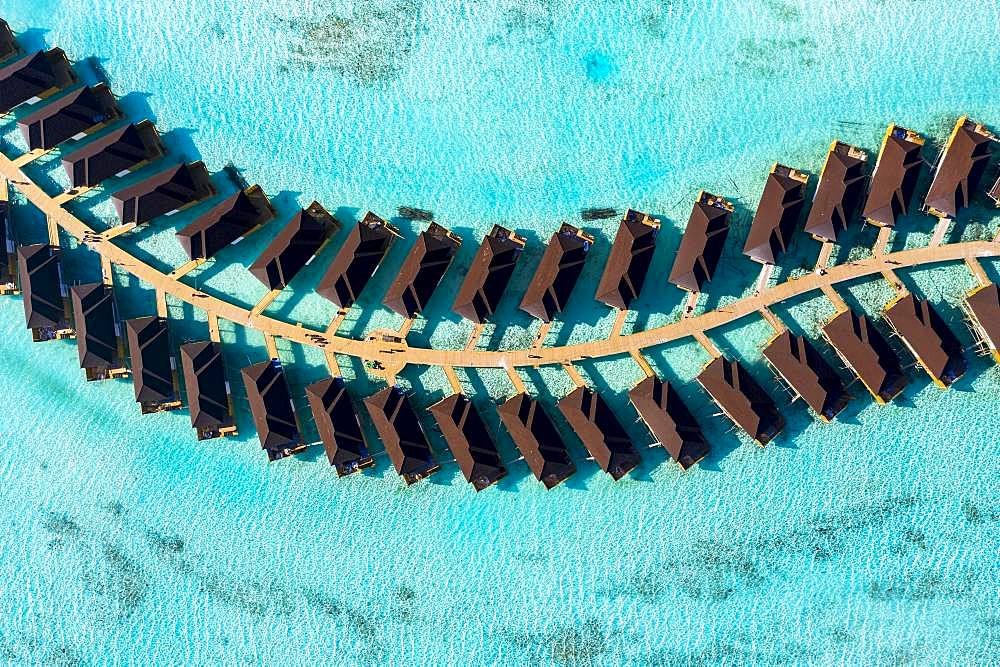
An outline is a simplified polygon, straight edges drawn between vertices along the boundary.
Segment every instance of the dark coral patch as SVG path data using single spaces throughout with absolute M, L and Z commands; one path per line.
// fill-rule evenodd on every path
M 347 15 L 331 14 L 316 20 L 296 19 L 284 21 L 291 34 L 289 52 L 291 64 L 303 71 L 332 71 L 364 84 L 371 84 L 390 81 L 399 76 L 424 29 L 421 19 L 422 0 L 391 0 L 387 2 L 359 3 Z

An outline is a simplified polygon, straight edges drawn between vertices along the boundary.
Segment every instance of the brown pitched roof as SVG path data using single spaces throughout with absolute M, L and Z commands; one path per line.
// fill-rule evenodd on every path
M 270 290 L 283 289 L 315 256 L 340 225 L 335 218 L 320 204 L 314 201 L 308 208 L 299 211 L 284 227 L 249 268 L 250 273 Z
M 51 91 L 67 87 L 77 80 L 62 49 L 55 48 L 48 51 L 40 51 L 26 55 L 0 68 L 0 113 L 7 113 L 16 106 Z
M 208 259 L 227 246 L 236 242 L 250 231 L 270 220 L 276 215 L 266 195 L 260 187 L 256 185 L 231 195 L 194 221 L 177 232 L 176 236 L 190 259 Z
M 340 477 L 374 465 L 374 460 L 370 457 L 367 441 L 360 423 L 359 416 L 342 377 L 324 379 L 306 386 L 306 393 L 312 413 L 330 465 L 335 467 Z
M 527 288 L 520 304 L 520 309 L 541 320 L 548 322 L 564 309 L 572 291 L 581 275 L 586 257 L 593 243 L 593 237 L 574 226 L 564 223 L 557 232 L 553 234 L 530 283 Z
M 452 310 L 456 313 L 475 323 L 483 323 L 493 315 L 509 283 L 526 241 L 502 226 L 495 225 L 489 234 L 485 236 L 475 256 L 453 303 Z
M 1000 177 L 998 179 L 989 192 L 989 196 L 1000 206 Z
M 806 403 L 818 416 L 827 421 L 832 420 L 846 406 L 850 399 L 839 376 L 826 362 L 815 348 L 805 337 L 793 334 L 787 329 L 772 339 L 763 352 L 764 357 L 785 381 Z
M 805 201 L 804 197 L 808 176 L 804 173 L 781 164 L 775 164 L 768 177 L 744 246 L 743 254 L 753 260 L 765 264 L 774 264 L 780 254 L 787 251 Z
M 565 445 L 556 428 L 540 403 L 524 393 L 519 393 L 498 407 L 498 412 L 504 425 L 535 477 L 549 489 L 557 485 L 574 473 L 576 468 L 569 456 Z
M 729 418 L 761 446 L 766 445 L 784 428 L 785 420 L 778 412 L 773 400 L 759 385 L 738 361 L 732 361 L 724 357 L 718 357 L 709 363 L 697 377 L 697 381 L 709 394 Z
M 982 125 L 963 116 L 956 124 L 937 165 L 932 182 L 924 202 L 923 210 L 939 217 L 953 217 L 962 209 L 968 205 L 983 176 L 990 158 L 991 143 L 998 139 Z
M 484 422 L 469 398 L 462 394 L 454 394 L 431 406 L 429 410 L 434 417 L 465 478 L 478 491 L 485 489 L 506 476 L 507 472 L 501 460 L 495 443 Z
M 62 160 L 62 164 L 69 177 L 73 188 L 84 187 L 92 187 L 113 176 L 123 175 L 143 162 L 152 160 L 162 155 L 164 150 L 155 127 L 150 121 L 143 121 L 136 125 L 130 125 L 106 133 L 77 150 L 65 156 Z
M 90 283 L 70 287 L 80 366 L 85 369 L 116 369 L 122 367 L 122 362 L 119 356 L 117 322 L 112 290 L 103 283 Z
M 921 151 L 925 142 L 922 136 L 915 132 L 892 124 L 887 131 L 872 175 L 869 192 L 862 216 L 871 223 L 879 226 L 894 227 L 897 216 L 904 215 L 908 212 L 910 200 L 915 190 L 922 163 Z
M 30 329 L 39 329 L 44 328 L 59 329 L 67 326 L 64 306 L 63 287 L 58 247 L 45 244 L 35 244 L 19 247 L 17 251 L 20 288 L 22 292 L 26 326 Z
M 836 241 L 839 234 L 845 230 L 853 219 L 864 191 L 865 175 L 865 167 L 868 157 L 866 151 L 835 140 L 831 146 L 815 192 L 813 203 L 805 224 L 805 232 L 822 241 Z
M 375 427 L 398 473 L 408 485 L 416 482 L 438 471 L 440 467 L 436 462 L 428 441 L 418 417 L 406 395 L 400 387 L 392 386 L 364 399 L 365 404 Z
M 937 384 L 943 387 L 948 386 L 963 375 L 966 369 L 966 361 L 963 354 L 963 346 L 947 326 L 939 314 L 926 299 L 919 299 L 912 294 L 908 293 L 899 297 L 885 309 L 885 318 L 893 329 L 900 337 L 917 360 Z
M 862 381 L 878 402 L 883 403 L 890 401 L 903 390 L 908 381 L 900 366 L 899 359 L 883 337 L 865 315 L 846 310 L 833 317 L 823 328 L 824 335 L 838 354 Z
M 668 279 L 670 283 L 690 292 L 700 292 L 705 282 L 710 281 L 720 260 L 729 230 L 731 216 L 734 209 L 733 205 L 720 197 L 705 192 L 701 192 L 694 206 L 678 250 Z
M 462 243 L 462 239 L 437 223 L 431 223 L 428 229 L 421 233 L 402 265 L 396 278 L 389 287 L 382 303 L 404 317 L 411 317 L 417 315 L 424 309 L 447 270 Z
M 131 361 L 135 400 L 142 405 L 145 413 L 157 405 L 175 402 L 177 398 L 177 391 L 173 374 L 173 365 L 167 320 L 159 317 L 140 317 L 126 321 L 126 331 Z
M 393 243 L 400 235 L 396 228 L 372 212 L 368 212 L 362 221 L 353 228 L 316 288 L 317 293 L 341 308 L 348 308 L 355 303 L 379 266 Z
M 586 387 L 579 387 L 557 402 L 557 406 L 600 468 L 617 480 L 639 465 L 641 460 L 626 432 L 611 409 L 599 394 Z
M 966 310 L 971 316 L 979 337 L 1000 361 L 1000 289 L 996 284 L 992 283 L 976 290 L 967 296 L 965 302 Z
M 214 195 L 215 189 L 205 166 L 201 161 L 193 163 L 177 165 L 160 172 L 134 185 L 114 193 L 112 200 L 117 213 L 123 224 L 132 223 L 143 224 L 161 215 L 168 215 L 186 206 Z
M 17 42 L 15 37 L 8 23 L 4 20 L 0 18 L 0 61 L 5 60 L 20 51 L 20 47 Z
M 270 461 L 274 461 L 290 455 L 304 448 L 283 367 L 278 359 L 272 359 L 242 369 L 241 373 L 247 393 L 247 397 L 261 446 L 266 452 Z
M 233 416 L 231 410 L 229 391 L 220 343 L 209 341 L 185 343 L 179 348 L 192 427 L 199 430 L 200 435 L 216 435 L 219 429 L 233 426 Z
M 630 401 L 659 444 L 664 447 L 674 460 L 685 470 L 700 461 L 709 452 L 709 446 L 698 424 L 674 388 L 657 377 L 648 377 L 639 383 L 629 391 Z
M 92 87 L 82 87 L 61 97 L 19 120 L 17 125 L 28 144 L 29 149 L 50 149 L 72 138 L 83 135 L 101 123 L 105 123 L 121 116 L 116 99 L 107 86 L 103 83 Z
M 595 293 L 596 299 L 614 308 L 627 309 L 633 300 L 638 297 L 646 278 L 655 250 L 656 239 L 660 226 L 660 222 L 647 214 L 628 209 L 623 217 L 610 252 L 605 268 Z

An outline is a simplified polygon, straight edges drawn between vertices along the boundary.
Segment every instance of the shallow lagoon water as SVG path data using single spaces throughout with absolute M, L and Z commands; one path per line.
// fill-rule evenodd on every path
M 383 455 L 373 472 L 337 480 L 320 451 L 266 466 L 244 408 L 239 439 L 197 444 L 185 412 L 139 417 L 128 382 L 84 384 L 70 343 L 30 344 L 17 298 L 0 300 L 5 349 L 0 388 L 8 400 L 0 425 L 3 523 L 0 653 L 8 662 L 283 663 L 651 664 L 989 662 L 1000 647 L 997 582 L 1000 578 L 997 367 L 979 359 L 953 390 L 941 393 L 916 373 L 902 401 L 882 409 L 860 394 L 836 425 L 819 425 L 798 403 L 789 408 L 790 435 L 762 452 L 734 435 L 691 380 L 708 358 L 684 340 L 646 351 L 658 373 L 677 382 L 712 438 L 713 455 L 683 476 L 656 448 L 630 478 L 614 484 L 573 448 L 581 472 L 560 488 L 545 493 L 520 462 L 498 488 L 474 495 L 453 464 L 427 482 L 405 490 Z M 461 347 L 470 327 L 445 311 L 481 236 L 497 221 L 518 229 L 531 243 L 502 309 L 505 326 L 488 328 L 480 345 L 513 348 L 529 345 L 538 326 L 514 311 L 549 233 L 587 207 L 641 208 L 665 219 L 652 279 L 625 331 L 659 325 L 678 317 L 682 296 L 661 282 L 699 187 L 734 198 L 739 212 L 722 272 L 700 307 L 722 306 L 750 290 L 756 271 L 738 250 L 769 165 L 777 159 L 815 174 L 834 136 L 876 151 L 886 122 L 906 123 L 941 143 L 960 112 L 1000 126 L 996 44 L 1000 15 L 994 3 L 852 1 L 818 9 L 803 1 L 614 3 L 401 1 L 382 2 L 0 0 L 0 12 L 29 43 L 60 45 L 76 60 L 96 56 L 134 118 L 154 117 L 175 155 L 204 160 L 214 172 L 231 162 L 276 198 L 282 222 L 315 198 L 349 225 L 368 209 L 393 217 L 399 205 L 426 208 L 466 242 L 410 344 Z M 590 298 L 617 219 L 584 223 L 599 239 L 563 324 L 552 327 L 549 345 L 607 335 L 614 317 Z M 265 291 L 244 269 L 281 226 L 274 223 L 186 279 L 250 305 Z M 973 282 L 962 266 L 905 271 L 903 281 L 941 306 L 956 332 L 966 335 L 956 303 Z M 267 312 L 321 328 L 334 308 L 309 293 L 336 241 Z M 781 397 L 759 355 L 768 327 L 750 317 L 711 335 Z M 580 371 L 621 409 L 640 370 L 626 357 L 580 364 Z M 167 267 L 183 261 L 173 233 L 196 209 L 121 241 Z M 381 272 L 340 331 L 352 335 L 399 322 L 378 305 L 392 272 Z M 232 384 L 239 389 L 237 368 L 266 356 L 260 335 L 231 325 L 222 332 Z M 814 294 L 774 308 L 792 327 L 813 336 L 829 306 Z M 496 427 L 489 403 L 512 392 L 502 371 L 458 372 Z M 325 373 L 321 354 L 281 342 L 294 392 Z M 448 384 L 437 369 L 412 368 L 402 378 L 422 408 L 443 397 Z M 125 317 L 152 313 L 152 291 L 119 271 L 117 297 Z M 890 296 L 883 280 L 863 280 L 839 289 L 851 304 L 876 314 Z M 958 221 L 951 240 L 996 234 L 998 217 L 979 205 Z M 207 335 L 203 314 L 171 301 L 174 342 Z M 529 388 L 551 401 L 572 386 L 561 369 L 524 372 Z M 70 280 L 94 280 L 97 257 L 82 247 L 66 252 Z M 893 247 L 925 243 L 932 221 L 917 214 L 905 219 Z M 23 204 L 14 213 L 22 242 L 44 240 L 43 220 Z M 816 244 L 803 236 L 781 270 L 791 274 L 815 259 Z M 379 388 L 356 361 L 340 360 L 359 397 Z M 79 215 L 110 219 L 107 197 L 99 195 L 73 205 Z M 405 234 L 387 264 L 401 260 L 421 225 L 396 217 Z M 59 183 L 58 159 L 31 168 Z M 981 30 L 941 30 L 970 20 Z M 874 237 L 859 230 L 856 253 Z M 501 434 L 505 459 L 517 456 Z

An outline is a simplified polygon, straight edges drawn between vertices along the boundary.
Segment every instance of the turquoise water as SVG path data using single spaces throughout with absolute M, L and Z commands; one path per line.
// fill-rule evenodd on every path
M 615 484 L 573 448 L 581 472 L 558 489 L 546 493 L 520 462 L 497 488 L 475 495 L 452 464 L 429 481 L 405 490 L 383 455 L 372 472 L 337 480 L 320 450 L 267 466 L 244 412 L 238 439 L 197 444 L 185 412 L 140 417 L 128 382 L 84 384 L 71 343 L 30 344 L 17 298 L 0 299 L 3 335 L 0 497 L 6 539 L 0 544 L 0 657 L 11 664 L 196 663 L 560 664 L 991 663 L 1000 651 L 1000 500 L 996 366 L 979 359 L 952 390 L 942 393 L 916 373 L 901 402 L 881 409 L 861 392 L 836 425 L 816 424 L 799 402 L 787 408 L 790 434 L 762 452 L 733 434 L 691 380 L 707 359 L 697 346 L 682 341 L 647 351 L 658 374 L 677 382 L 709 434 L 714 453 L 685 475 L 653 449 L 638 472 Z M 738 214 L 724 269 L 700 307 L 722 306 L 747 292 L 757 272 L 738 247 L 769 167 L 776 159 L 816 174 L 834 136 L 876 151 L 886 122 L 906 124 L 941 142 L 961 112 L 1000 128 L 1000 90 L 996 78 L 1000 12 L 994 2 L 847 1 L 820 8 L 803 1 L 572 3 L 558 0 L 318 2 L 218 0 L 0 0 L 0 12 L 29 45 L 60 45 L 76 60 L 96 56 L 133 118 L 154 117 L 173 152 L 218 170 L 230 161 L 277 199 L 281 217 L 317 198 L 348 224 L 369 209 L 390 217 L 400 205 L 425 207 L 466 241 L 410 344 L 461 347 L 470 327 L 445 311 L 482 234 L 501 221 L 529 238 L 530 247 L 502 309 L 504 327 L 488 327 L 480 345 L 498 349 L 529 345 L 537 325 L 513 311 L 550 232 L 588 207 L 641 208 L 665 219 L 653 275 L 665 275 L 696 190 L 707 188 L 736 200 Z M 614 316 L 589 300 L 617 220 L 585 223 L 599 241 L 567 315 L 549 334 L 549 345 L 606 336 Z M 186 278 L 251 305 L 264 290 L 244 269 L 279 228 L 272 225 Z M 957 304 L 973 280 L 963 266 L 906 271 L 903 282 L 934 301 L 967 341 Z M 309 293 L 335 244 L 267 312 L 281 318 L 325 327 L 334 308 Z M 770 332 L 750 317 L 711 335 L 781 398 L 758 352 Z M 183 261 L 172 230 L 204 209 L 196 208 L 120 241 L 166 269 Z M 580 364 L 580 371 L 618 407 L 641 372 L 627 357 Z M 647 287 L 625 331 L 656 326 L 678 317 L 682 296 L 656 282 Z M 237 368 L 267 356 L 260 335 L 231 325 L 222 331 L 232 383 L 239 390 Z M 355 336 L 399 318 L 376 306 L 391 276 L 382 273 L 340 331 Z M 326 371 L 317 352 L 280 342 L 295 394 Z M 814 335 L 829 305 L 809 294 L 774 309 L 793 328 Z M 485 412 L 512 391 L 502 371 L 458 372 Z M 437 369 L 410 368 L 402 376 L 421 408 L 442 398 L 448 383 Z M 149 314 L 154 306 L 150 289 L 119 271 L 116 290 L 124 317 Z M 840 288 L 851 304 L 876 314 L 891 294 L 883 280 L 865 280 Z M 950 240 L 995 235 L 1000 217 L 980 204 L 959 219 Z M 207 335 L 203 314 L 171 302 L 174 343 Z M 572 385 L 561 369 L 524 372 L 529 387 L 543 397 L 560 398 Z M 70 280 L 93 280 L 99 273 L 95 255 L 64 240 Z M 892 247 L 926 243 L 932 221 L 916 214 L 905 219 Z M 44 221 L 23 203 L 14 212 L 21 242 L 44 240 Z M 793 274 L 815 259 L 817 245 L 803 237 L 778 274 Z M 380 387 L 355 361 L 341 362 L 359 397 Z M 100 194 L 73 205 L 80 216 L 110 220 L 108 198 Z M 55 155 L 29 171 L 55 188 L 61 177 Z M 397 218 L 408 240 L 395 246 L 389 265 L 403 256 L 420 226 Z M 864 230 L 847 241 L 854 257 L 875 236 Z M 10 122 L 2 128 L 6 151 L 18 144 Z M 517 456 L 501 435 L 506 461 Z

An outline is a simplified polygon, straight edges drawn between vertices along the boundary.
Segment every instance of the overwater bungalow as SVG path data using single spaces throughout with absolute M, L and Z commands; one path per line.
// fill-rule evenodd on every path
M 62 160 L 62 165 L 69 177 L 72 188 L 93 187 L 114 176 L 120 177 L 128 174 L 164 154 L 164 149 L 155 127 L 150 121 L 143 121 L 138 124 L 133 124 L 108 132 L 77 150 L 65 156 Z
M 87 382 L 128 376 L 128 369 L 125 363 L 117 313 L 111 288 L 103 283 L 97 282 L 70 287 L 70 293 L 76 331 L 80 367 L 84 370 Z
M 477 492 L 487 488 L 506 476 L 507 471 L 501 460 L 494 440 L 480 415 L 469 398 L 462 394 L 456 393 L 431 406 L 429 410 L 434 417 L 449 448 L 452 452 L 464 476 Z
M 214 195 L 216 191 L 205 166 L 201 161 L 192 163 L 176 165 L 147 178 L 141 182 L 114 193 L 112 200 L 117 213 L 123 224 L 144 224 L 162 215 L 172 215 L 179 211 Z
M 991 353 L 996 362 L 1000 362 L 1000 290 L 996 284 L 992 283 L 970 291 L 963 303 L 963 308 L 977 342 L 983 351 Z
M 579 387 L 557 402 L 557 406 L 590 455 L 600 468 L 611 476 L 616 481 L 638 466 L 641 460 L 624 428 L 616 417 L 614 412 L 599 394 L 586 387 Z
M 26 326 L 32 333 L 33 340 L 37 342 L 73 337 L 74 334 L 66 297 L 66 288 L 63 282 L 60 264 L 60 248 L 47 244 L 35 244 L 19 247 L 17 251 L 19 283 L 23 298 Z
M 421 233 L 402 265 L 396 278 L 389 287 L 382 303 L 405 318 L 417 316 L 424 309 L 451 263 L 462 243 L 462 239 L 437 223 L 431 223 L 428 229 Z
M 20 52 L 20 47 L 8 23 L 4 20 L 0 18 L 0 62 Z
M 518 260 L 522 253 L 526 240 L 505 227 L 496 224 L 484 238 L 475 256 L 452 305 L 452 310 L 459 315 L 477 324 L 482 324 L 493 316 L 505 291 L 509 284 Z
M 572 225 L 563 223 L 558 231 L 553 234 L 530 283 L 527 288 L 520 304 L 520 309 L 545 322 L 549 322 L 565 308 L 571 293 L 582 272 L 586 256 L 593 244 L 593 236 Z
M 805 224 L 805 232 L 821 242 L 836 242 L 839 234 L 846 230 L 857 210 L 863 195 L 866 176 L 864 171 L 869 156 L 864 150 L 835 140 L 831 145 L 817 186 L 812 205 Z
M 0 200 L 0 295 L 15 294 L 19 291 L 16 284 L 17 268 L 17 258 L 14 249 L 16 245 L 13 238 L 10 222 L 10 202 L 6 200 Z
M 963 116 L 957 122 L 945 146 L 934 171 L 934 176 L 924 202 L 923 210 L 939 218 L 954 218 L 959 211 L 968 206 L 985 172 L 991 153 L 991 143 L 999 139 L 983 125 Z
M 772 168 L 766 182 L 743 249 L 743 254 L 752 260 L 764 264 L 775 264 L 780 255 L 788 250 L 805 202 L 805 190 L 809 178 L 807 174 L 787 166 L 776 163 Z
M 236 243 L 249 233 L 275 217 L 275 211 L 266 195 L 259 186 L 255 185 L 231 195 L 194 221 L 177 232 L 176 236 L 190 260 L 204 260 L 212 257 L 223 248 Z
M 284 227 L 249 268 L 250 273 L 270 290 L 284 289 L 296 275 L 315 258 L 339 227 L 337 220 L 319 203 L 314 201 L 305 209 L 299 211 Z
M 324 379 L 306 386 L 306 394 L 315 423 L 330 465 L 335 468 L 338 476 L 344 476 L 374 466 L 375 462 L 370 454 L 366 437 L 360 423 L 359 415 L 353 401 L 348 393 L 346 383 L 342 377 Z
M 795 393 L 799 397 L 811 408 L 822 421 L 828 422 L 833 420 L 849 403 L 850 398 L 839 376 L 814 347 L 804 336 L 793 334 L 787 329 L 774 336 L 764 348 L 763 355 L 772 368 Z
M 82 87 L 61 97 L 19 120 L 17 124 L 28 145 L 29 150 L 49 150 L 70 139 L 79 140 L 113 120 L 121 116 L 116 99 L 106 84 L 102 83 L 92 87 Z
M 890 125 L 883 140 L 871 179 L 869 191 L 862 215 L 867 222 L 873 225 L 891 228 L 895 226 L 897 217 L 909 213 L 909 203 L 915 191 L 923 160 L 921 154 L 925 139 L 919 133 L 896 125 Z
M 441 469 L 434 457 L 422 425 L 404 391 L 397 386 L 391 386 L 363 400 L 394 467 L 408 486 L 429 476 Z
M 317 293 L 341 308 L 349 308 L 356 302 L 385 257 L 394 241 L 402 236 L 398 229 L 377 215 L 369 211 L 362 220 L 353 228 L 316 288 Z
M 905 293 L 898 296 L 886 306 L 884 313 L 885 319 L 931 378 L 935 384 L 941 388 L 947 388 L 964 374 L 967 366 L 964 356 L 962 344 L 947 326 L 939 314 L 926 299 L 920 299 L 911 293 Z
M 65 54 L 62 49 L 55 48 L 48 51 L 40 51 L 25 55 L 0 68 L 0 114 L 6 114 L 21 103 L 31 103 L 47 97 L 75 83 L 77 79 Z
M 261 446 L 271 462 L 290 456 L 306 448 L 297 420 L 289 389 L 281 363 L 277 358 L 244 367 L 241 371 L 253 419 Z
M 236 435 L 237 429 L 234 422 L 232 397 L 229 383 L 226 377 L 221 345 L 212 341 L 200 341 L 183 344 L 180 348 L 180 354 L 192 427 L 196 428 L 198 440 L 203 440 Z
M 165 318 L 149 316 L 126 320 L 126 335 L 131 359 L 132 375 L 136 402 L 140 404 L 142 414 L 176 409 L 181 407 L 175 371 L 176 365 L 171 350 L 167 321 Z
M 784 427 L 786 421 L 779 413 L 773 400 L 752 377 L 748 371 L 737 361 L 720 356 L 709 362 L 697 377 L 697 381 L 713 399 L 725 415 L 762 447 L 774 439 Z
M 577 469 L 569 456 L 566 446 L 554 424 L 539 402 L 524 393 L 519 393 L 498 407 L 498 412 L 505 427 L 535 477 L 548 489 L 555 487 L 574 473 Z
M 644 379 L 629 391 L 629 399 L 641 418 L 656 440 L 685 471 L 706 456 L 709 450 L 709 446 L 698 423 L 673 386 L 655 376 Z
M 836 314 L 823 328 L 823 335 L 845 363 L 862 382 L 879 404 L 886 404 L 902 392 L 908 381 L 902 369 L 898 358 L 886 340 L 865 315 L 856 313 L 851 309 Z
M 711 281 L 721 257 L 729 231 L 732 214 L 734 210 L 733 204 L 718 196 L 703 191 L 699 194 L 686 227 L 668 279 L 669 282 L 686 291 L 694 293 L 701 292 L 705 283 Z
M 656 239 L 660 228 L 660 222 L 647 214 L 628 209 L 621 222 L 609 255 L 605 268 L 595 293 L 595 299 L 615 308 L 625 310 L 639 294 L 645 281 L 655 250 Z

